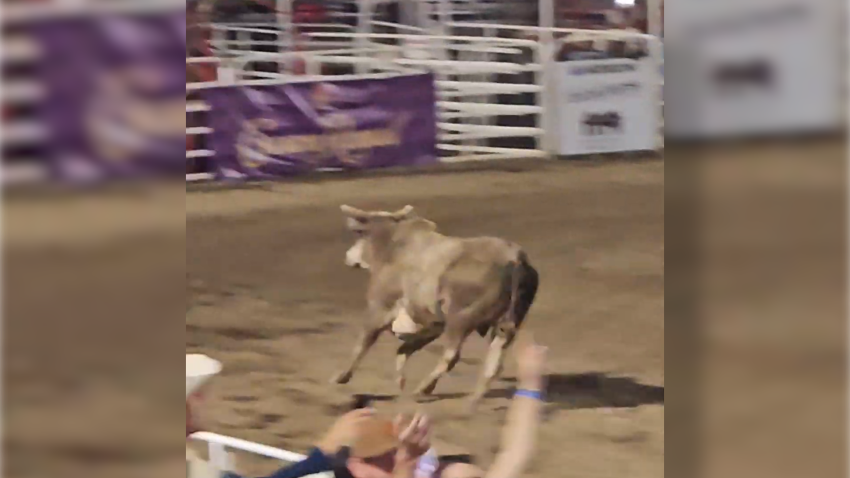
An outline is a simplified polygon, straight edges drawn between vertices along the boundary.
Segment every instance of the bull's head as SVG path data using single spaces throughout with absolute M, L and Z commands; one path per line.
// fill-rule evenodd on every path
M 409 217 L 413 211 L 413 207 L 409 205 L 395 212 L 379 211 L 365 211 L 346 205 L 342 205 L 341 210 L 346 215 L 346 227 L 356 235 L 356 242 L 347 250 L 345 258 L 345 263 L 348 267 L 369 269 L 375 255 L 375 241 L 378 232 L 391 230 L 394 225 Z

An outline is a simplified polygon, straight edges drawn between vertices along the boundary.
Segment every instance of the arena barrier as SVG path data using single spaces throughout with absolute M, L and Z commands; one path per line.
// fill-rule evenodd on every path
M 563 43 L 633 39 L 641 39 L 649 44 L 652 59 L 660 65 L 660 44 L 655 37 L 630 32 L 548 28 L 493 24 L 449 22 L 441 26 L 442 31 L 470 31 L 467 35 L 434 34 L 420 28 L 373 21 L 369 29 L 390 28 L 407 33 L 361 33 L 359 29 L 337 25 L 310 25 L 311 31 L 300 34 L 299 43 L 277 30 L 264 29 L 259 25 L 210 25 L 214 32 L 213 51 L 217 56 L 187 59 L 187 63 L 207 63 L 217 65 L 217 81 L 187 85 L 187 90 L 196 92 L 211 88 L 294 84 L 308 82 L 376 78 L 384 75 L 433 71 L 435 75 L 439 161 L 448 163 L 551 156 L 556 153 L 557 137 L 555 111 L 560 106 L 554 96 L 556 79 L 554 53 Z M 282 53 L 245 52 L 252 48 L 251 32 L 279 36 Z M 194 144 L 202 143 L 214 131 L 206 124 L 191 124 L 186 135 L 198 138 Z M 214 152 L 207 148 L 187 149 L 187 161 L 214 157 Z M 209 111 L 210 107 L 201 100 L 187 105 L 187 113 Z M 210 180 L 214 174 L 206 171 L 187 175 L 187 181 Z M 660 110 L 662 101 L 660 73 L 654 94 Z M 659 128 L 655 148 L 664 147 Z M 303 71 L 293 71 L 292 63 L 303 64 Z M 256 68 L 260 64 L 273 64 L 272 70 Z
M 303 82 L 375 78 L 432 71 L 436 75 L 437 147 L 441 163 L 552 156 L 555 150 L 552 112 L 559 107 L 554 96 L 552 52 L 563 42 L 648 37 L 633 33 L 458 22 L 431 22 L 428 29 L 360 18 L 355 23 L 301 24 L 298 32 L 264 24 L 212 25 L 212 55 L 186 59 L 187 65 L 210 64 L 216 80 L 186 85 L 187 94 L 221 86 L 285 85 Z M 1 136 L 5 150 L 3 182 L 41 181 L 46 176 L 43 161 L 38 161 L 38 146 L 49 143 L 45 126 L 36 117 L 7 120 Z M 112 13 L 155 13 L 173 7 L 173 1 L 145 2 L 137 9 L 124 4 L 83 8 L 87 2 L 61 2 L 58 10 L 55 4 L 8 9 L 4 24 L 24 24 L 63 15 Z M 202 121 L 210 106 L 198 101 L 186 101 L 187 124 L 185 133 L 187 181 L 211 179 L 208 171 L 189 173 L 191 163 L 214 160 L 211 150 L 203 146 L 204 138 L 213 131 Z M 38 63 L 40 51 L 24 29 L 18 34 L 13 31 L 2 54 L 5 67 Z M 4 106 L 33 106 L 44 96 L 44 86 L 29 78 L 8 81 L 3 97 Z M 277 14 L 278 23 L 292 26 L 286 14 Z M 269 45 L 278 48 L 277 52 L 255 51 Z M 265 34 L 265 40 L 254 40 L 253 34 Z M 441 13 L 440 18 L 451 20 L 452 15 Z M 658 43 L 652 36 L 646 41 Z M 558 38 L 569 33 L 569 39 Z
M 186 65 L 204 61 L 241 82 L 252 80 L 282 83 L 328 78 L 341 79 L 338 72 L 331 74 L 324 69 L 349 69 L 355 75 L 378 71 L 401 73 L 435 70 L 437 77 L 440 160 L 446 162 L 549 155 L 553 151 L 551 65 L 547 61 L 558 42 L 603 41 L 625 37 L 640 38 L 635 34 L 473 23 L 446 22 L 436 30 L 373 21 L 354 26 L 345 23 L 304 25 L 311 33 L 297 36 L 282 28 L 274 29 L 275 41 L 255 41 L 250 38 L 251 33 L 269 33 L 268 24 L 234 25 L 214 25 L 214 56 L 188 60 Z M 45 177 L 45 165 L 38 160 L 38 147 L 46 142 L 46 131 L 39 118 L 30 117 L 0 121 L 0 183 L 40 181 Z M 0 8 L 0 23 L 26 22 L 78 12 L 86 2 L 53 2 L 5 4 Z M 39 102 L 44 95 L 44 85 L 32 76 L 0 79 L 0 106 L 27 107 Z M 25 36 L 0 34 L 0 64 L 24 66 L 38 61 L 39 52 L 32 39 Z M 97 7 L 87 7 L 89 11 L 138 13 L 169 9 L 170 1 L 111 3 L 97 2 Z M 204 125 L 191 125 L 186 130 L 186 161 L 203 160 L 210 150 L 189 146 L 191 140 L 203 138 L 210 130 Z M 850 99 L 850 63 L 849 59 L 844 66 L 845 97 Z M 203 114 L 206 107 L 200 102 L 188 102 L 187 114 Z M 270 73 L 254 66 L 261 63 L 278 63 L 278 69 Z M 850 58 L 850 36 L 844 34 L 844 59 Z M 276 45 L 278 52 L 261 54 L 253 50 Z M 850 101 L 845 101 L 845 124 L 850 124 Z M 210 178 L 202 175 L 187 175 L 188 180 Z M 400 32 L 395 35 L 373 33 L 378 30 Z M 658 108 L 663 108 L 663 94 L 659 90 Z M 285 15 L 279 15 L 281 24 L 291 24 Z M 557 37 L 568 33 L 573 35 L 565 41 Z M 664 114 L 659 121 L 659 132 L 663 131 Z M 658 52 L 659 68 L 663 67 L 663 56 Z M 663 87 L 663 75 L 659 75 L 658 87 Z M 201 89 L 214 85 L 192 85 Z
M 152 0 L 148 2 L 94 2 L 82 0 L 18 2 L 0 4 L 0 69 L 4 73 L 0 81 L 0 185 L 40 182 L 52 177 L 71 181 L 106 174 L 95 170 L 123 170 L 122 177 L 143 176 L 125 156 L 145 155 L 144 162 L 154 166 L 151 171 L 168 168 L 178 171 L 186 166 L 181 156 L 185 143 L 184 103 L 185 85 L 184 67 L 178 57 L 165 77 L 136 71 L 134 81 L 126 81 L 124 67 L 139 65 L 136 58 L 145 56 L 144 46 L 139 49 L 137 25 L 155 23 L 156 34 L 146 33 L 146 41 L 155 38 L 170 42 L 169 58 L 173 61 L 185 47 L 185 2 L 172 0 Z M 130 151 L 139 134 L 158 129 L 159 140 L 168 134 L 163 125 L 174 131 L 169 148 L 164 146 L 165 141 L 146 153 Z M 155 105 L 126 96 L 129 83 L 147 84 L 142 89 L 157 88 Z M 122 64 L 113 68 L 85 68 L 108 56 Z M 90 151 L 102 147 L 111 149 L 111 157 L 88 158 Z M 169 114 L 165 103 L 178 106 L 177 115 Z M 135 119 L 153 128 L 133 129 Z M 109 84 L 114 88 L 100 88 L 99 83 Z
M 433 76 L 428 72 L 368 74 L 345 80 L 290 82 L 280 85 L 225 86 L 202 91 L 204 104 L 209 108 L 204 132 L 210 148 L 206 156 L 211 158 L 214 177 L 225 180 L 250 179 L 272 179 L 306 172 L 429 165 L 437 162 L 435 117 L 436 106 Z
M 532 81 L 505 84 L 495 82 L 497 74 L 516 76 L 522 73 L 540 71 L 537 63 L 524 64 L 514 61 L 493 61 L 480 53 L 518 55 L 524 53 L 519 47 L 536 50 L 538 43 L 531 40 L 409 34 L 363 34 L 347 32 L 312 32 L 304 36 L 319 41 L 347 39 L 348 48 L 288 52 L 275 55 L 255 53 L 222 61 L 216 58 L 190 59 L 195 62 L 216 62 L 219 66 L 219 82 L 187 86 L 192 91 L 231 85 L 249 86 L 317 81 L 343 81 L 351 79 L 379 78 L 391 74 L 436 72 L 438 144 L 442 161 L 450 162 L 512 157 L 544 156 L 543 148 L 533 143 L 530 148 L 505 148 L 482 146 L 483 140 L 502 137 L 541 137 L 544 130 L 536 126 L 523 127 L 488 124 L 481 119 L 501 115 L 541 115 L 542 105 L 509 105 L 485 100 L 498 94 L 541 93 L 543 88 Z M 251 64 L 273 61 L 283 70 L 294 58 L 304 61 L 306 75 L 298 76 L 289 74 L 251 71 Z M 187 134 L 205 135 L 211 132 L 207 127 L 187 128 Z M 187 158 L 205 157 L 212 153 L 207 150 L 187 151 Z M 320 73 L 336 67 L 352 74 L 324 75 Z M 189 112 L 206 109 L 207 105 L 196 103 L 188 107 Z M 187 180 L 208 179 L 208 175 L 187 176 Z M 416 41 L 417 54 L 405 55 Z M 235 52 L 227 45 L 224 54 L 230 55 Z M 379 43 L 388 40 L 398 44 Z

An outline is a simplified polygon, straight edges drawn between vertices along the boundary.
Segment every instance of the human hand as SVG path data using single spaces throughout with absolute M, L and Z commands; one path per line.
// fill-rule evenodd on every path
M 548 348 L 537 344 L 529 334 L 519 345 L 517 356 L 519 387 L 526 390 L 540 391 L 544 388 L 545 382 L 544 374 L 546 363 L 546 356 Z
M 374 416 L 374 410 L 368 408 L 351 411 L 341 416 L 331 427 L 317 446 L 321 451 L 327 455 L 331 455 L 335 454 L 343 447 L 348 446 L 352 446 L 359 436 L 363 424 Z
M 399 441 L 399 445 L 396 460 L 407 461 L 416 460 L 427 452 L 431 446 L 431 434 L 430 421 L 426 415 L 417 412 L 409 423 L 404 424 L 404 416 L 398 415 L 394 421 L 394 431 Z

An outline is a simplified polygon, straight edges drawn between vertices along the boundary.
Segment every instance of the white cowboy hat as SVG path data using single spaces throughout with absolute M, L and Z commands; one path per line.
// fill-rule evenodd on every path
M 211 377 L 219 373 L 222 369 L 222 364 L 218 361 L 202 354 L 186 354 L 186 397 L 193 393 Z

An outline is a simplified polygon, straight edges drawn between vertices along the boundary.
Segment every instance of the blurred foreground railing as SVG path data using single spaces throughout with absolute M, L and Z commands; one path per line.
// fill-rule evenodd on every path
M 230 462 L 229 449 L 233 449 L 243 451 L 288 463 L 293 463 L 301 461 L 307 457 L 304 455 L 236 438 L 208 432 L 198 432 L 190 436 L 190 439 L 207 443 L 209 460 L 216 468 L 224 470 L 232 470 L 234 464 Z M 323 474 L 310 475 L 316 478 L 331 478 L 334 473 L 321 473 Z

